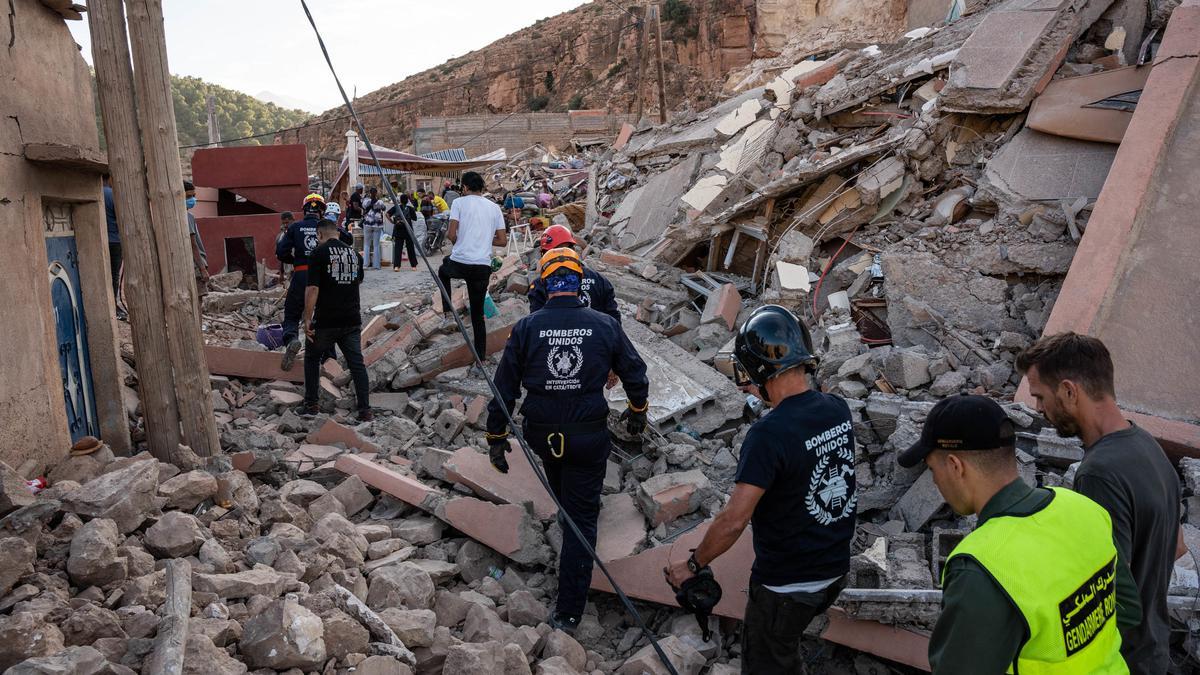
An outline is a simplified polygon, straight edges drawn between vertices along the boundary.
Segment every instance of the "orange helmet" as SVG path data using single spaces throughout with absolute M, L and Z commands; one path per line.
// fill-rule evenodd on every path
M 541 278 L 545 279 L 561 269 L 566 269 L 583 276 L 583 267 L 578 253 L 570 248 L 561 247 L 549 250 L 540 258 L 539 265 Z
M 540 246 L 542 251 L 546 251 L 570 245 L 574 247 L 578 243 L 574 238 L 570 229 L 562 225 L 552 225 L 545 230 L 541 238 Z

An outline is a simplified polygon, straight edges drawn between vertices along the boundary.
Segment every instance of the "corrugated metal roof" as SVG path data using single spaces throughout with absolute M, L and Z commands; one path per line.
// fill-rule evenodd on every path
M 431 152 L 423 153 L 419 156 L 440 161 L 462 162 L 467 160 L 466 152 L 464 148 L 448 148 Z

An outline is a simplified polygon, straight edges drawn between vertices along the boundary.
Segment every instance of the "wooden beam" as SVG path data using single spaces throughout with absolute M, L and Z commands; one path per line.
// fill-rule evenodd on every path
M 151 211 L 156 217 L 156 244 L 162 283 L 162 298 L 176 395 L 184 440 L 198 456 L 210 456 L 220 453 L 221 449 L 212 406 L 211 387 L 202 338 L 191 239 L 186 212 L 167 57 L 161 0 L 127 0 L 135 77 L 138 115 L 143 133 L 146 174 Z
M 122 0 L 91 0 L 88 14 L 93 56 L 113 189 L 114 203 L 124 254 L 124 290 L 129 310 L 132 339 L 137 363 L 139 393 L 149 449 L 158 460 L 170 461 L 178 449 L 180 439 L 178 410 L 163 314 L 161 280 L 149 205 L 147 201 L 143 149 L 135 111 L 133 79 Z
M 165 675 L 182 675 L 192 601 L 191 574 L 191 567 L 186 559 L 172 559 L 165 562 L 166 599 L 161 609 L 162 616 L 147 664 L 147 672 Z

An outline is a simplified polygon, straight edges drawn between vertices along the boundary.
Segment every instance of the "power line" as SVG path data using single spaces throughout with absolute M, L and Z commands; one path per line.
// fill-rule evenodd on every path
M 523 69 L 525 64 L 518 64 L 507 68 L 482 74 L 473 75 L 464 82 L 455 83 L 439 89 L 403 99 L 395 100 L 362 109 L 357 112 L 363 114 L 410 104 L 458 89 L 465 89 L 503 74 Z M 225 144 L 302 130 L 353 118 L 349 113 L 333 117 L 313 120 L 302 124 L 236 138 L 222 139 Z M 604 39 L 619 35 L 630 28 L 638 26 L 638 22 L 630 22 L 613 31 L 598 36 L 591 34 L 582 34 L 568 44 L 566 50 L 574 49 L 581 38 Z M 208 147 L 208 142 L 177 146 L 181 149 Z M 553 50 L 537 57 L 557 55 L 558 50 Z M 591 60 L 585 60 L 574 67 L 589 64 Z
M 621 602 L 650 643 L 668 672 L 672 675 L 678 675 L 678 671 L 671 662 L 641 615 L 589 543 L 573 519 L 566 511 L 561 502 L 551 489 L 548 479 L 507 406 L 502 403 L 499 407 L 503 412 L 507 424 L 539 481 L 558 508 L 560 522 L 568 526 L 608 581 Z M 354 120 L 372 160 L 383 175 L 383 167 L 353 105 L 345 92 L 319 30 L 305 0 L 300 0 L 302 7 L 315 34 L 328 66 L 350 115 Z M 482 356 L 471 341 L 461 316 L 452 310 L 452 316 L 460 334 L 471 348 L 475 366 L 479 368 L 495 400 L 503 401 L 496 384 L 482 362 Z M 434 270 L 422 247 L 417 247 L 417 251 L 439 290 L 444 306 L 452 307 L 451 295 Z M 408 219 L 401 208 L 398 213 L 409 236 L 415 240 L 415 234 Z M 400 203 L 390 181 L 383 181 L 384 187 L 393 203 Z

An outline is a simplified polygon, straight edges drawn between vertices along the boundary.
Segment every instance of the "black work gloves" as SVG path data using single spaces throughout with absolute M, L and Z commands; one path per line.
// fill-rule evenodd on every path
M 639 409 L 630 402 L 627 408 L 622 414 L 620 419 L 625 422 L 628 434 L 635 437 L 640 435 L 644 432 L 647 422 L 647 415 L 648 403 L 644 403 Z
M 489 449 L 489 458 L 492 465 L 495 469 L 501 473 L 508 473 L 509 467 L 506 457 L 506 455 L 511 449 L 508 439 L 507 431 L 501 434 L 495 434 L 487 433 L 486 437 Z

